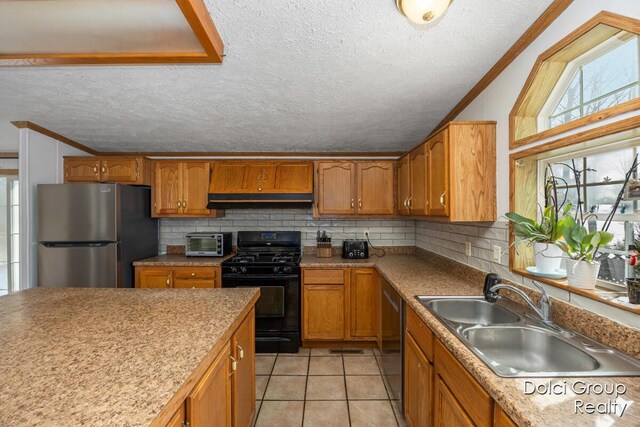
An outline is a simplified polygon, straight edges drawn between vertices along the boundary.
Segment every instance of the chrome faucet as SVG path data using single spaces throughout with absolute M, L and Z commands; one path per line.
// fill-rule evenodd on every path
M 507 289 L 519 295 L 532 309 L 541 319 L 544 324 L 548 326 L 555 326 L 552 320 L 551 307 L 551 302 L 546 292 L 542 286 L 535 281 L 532 281 L 535 286 L 540 290 L 541 294 L 540 303 L 540 307 L 537 307 L 533 301 L 521 290 L 513 286 L 500 283 L 502 280 L 496 273 L 491 273 L 486 276 L 483 291 L 485 300 L 491 303 L 494 303 L 498 300 L 499 296 L 497 291 L 501 289 Z

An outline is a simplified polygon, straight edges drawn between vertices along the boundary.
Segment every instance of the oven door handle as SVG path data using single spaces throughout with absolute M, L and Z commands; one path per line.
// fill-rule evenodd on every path
M 267 275 L 254 275 L 250 276 L 246 275 L 225 275 L 223 272 L 222 277 L 223 280 L 228 279 L 232 279 L 238 282 L 244 281 L 248 282 L 256 280 L 263 280 L 276 281 L 286 279 L 297 279 L 301 276 L 297 275 L 279 275 L 275 276 Z

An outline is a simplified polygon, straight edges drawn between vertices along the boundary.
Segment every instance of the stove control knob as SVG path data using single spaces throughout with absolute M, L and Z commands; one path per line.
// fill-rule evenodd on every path
M 237 273 L 238 271 L 237 267 L 231 267 L 231 272 L 233 273 Z
M 241 267 L 241 268 L 240 272 L 244 274 L 245 273 L 247 272 L 247 268 L 245 267 Z
M 291 267 L 289 266 L 285 266 L 284 268 L 284 272 L 286 273 L 290 273 L 291 271 Z
M 275 273 L 279 273 L 281 272 L 279 266 L 278 268 L 277 266 L 273 268 L 273 272 Z

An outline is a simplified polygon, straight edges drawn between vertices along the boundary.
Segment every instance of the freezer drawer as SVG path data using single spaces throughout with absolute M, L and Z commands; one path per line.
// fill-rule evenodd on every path
M 38 242 L 80 242 L 103 241 L 119 241 L 118 226 L 119 221 L 118 214 L 119 187 L 115 184 L 42 184 L 38 185 L 37 203 L 38 213 Z
M 38 286 L 49 287 L 120 287 L 119 279 L 121 276 L 119 272 L 120 266 L 118 262 L 118 243 L 104 243 L 81 246 L 59 245 L 54 246 L 38 245 Z

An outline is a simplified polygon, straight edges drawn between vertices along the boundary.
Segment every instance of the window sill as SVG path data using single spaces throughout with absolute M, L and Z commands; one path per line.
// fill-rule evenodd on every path
M 608 289 L 598 288 L 591 290 L 577 288 L 569 286 L 565 280 L 553 280 L 533 275 L 525 270 L 517 269 L 512 269 L 513 272 L 527 278 L 535 280 L 538 282 L 548 284 L 575 294 L 580 295 L 599 302 L 605 304 L 627 311 L 637 314 L 640 314 L 640 305 L 635 305 L 619 300 L 620 292 L 612 291 Z

